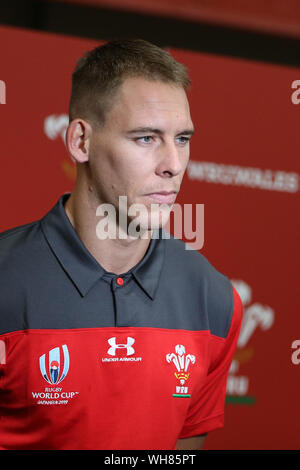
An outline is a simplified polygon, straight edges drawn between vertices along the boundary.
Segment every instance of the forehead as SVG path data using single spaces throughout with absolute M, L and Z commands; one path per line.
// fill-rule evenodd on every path
M 120 87 L 116 95 L 110 111 L 107 116 L 109 122 L 124 126 L 139 125 L 158 125 L 159 121 L 180 126 L 191 126 L 191 120 L 188 100 L 185 91 L 183 87 L 167 83 L 156 81 L 152 81 L 142 78 L 136 77 L 132 77 L 126 79 Z

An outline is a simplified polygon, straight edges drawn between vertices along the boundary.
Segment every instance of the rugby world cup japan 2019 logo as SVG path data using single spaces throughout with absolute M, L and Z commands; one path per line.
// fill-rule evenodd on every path
M 59 384 L 66 376 L 69 370 L 70 361 L 68 349 L 66 345 L 61 346 L 63 347 L 56 347 L 50 350 L 48 356 L 48 360 L 46 363 L 46 354 L 43 354 L 39 359 L 40 370 L 44 379 L 50 384 L 55 385 Z M 63 367 L 61 366 L 63 362 Z
M 41 390 L 32 392 L 32 397 L 36 400 L 35 403 L 39 405 L 66 405 L 76 396 L 80 393 L 76 391 L 66 391 L 60 386 L 58 386 L 66 377 L 69 371 L 70 365 L 70 357 L 68 348 L 66 344 L 56 347 L 41 355 L 38 360 L 40 372 L 45 382 L 50 385 Z

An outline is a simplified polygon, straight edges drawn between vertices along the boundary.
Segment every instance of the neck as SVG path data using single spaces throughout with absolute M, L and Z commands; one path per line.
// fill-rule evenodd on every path
M 144 256 L 147 250 L 151 240 L 151 232 L 147 231 L 147 238 L 131 238 L 126 236 L 126 238 L 120 238 L 119 233 L 123 233 L 116 224 L 116 238 L 110 238 L 100 239 L 96 231 L 98 223 L 105 217 L 99 217 L 96 213 L 97 207 L 101 204 L 95 196 L 93 191 L 89 188 L 82 189 L 75 185 L 75 188 L 65 204 L 65 211 L 70 221 L 81 240 L 88 250 L 101 266 L 107 271 L 117 274 L 121 274 L 126 272 L 136 265 Z

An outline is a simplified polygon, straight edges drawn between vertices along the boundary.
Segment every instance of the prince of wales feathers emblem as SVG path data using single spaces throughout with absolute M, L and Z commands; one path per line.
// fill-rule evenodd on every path
M 191 374 L 187 372 L 190 364 L 190 363 L 195 364 L 196 359 L 194 355 L 190 354 L 185 354 L 186 351 L 184 346 L 179 344 L 175 346 L 175 350 L 176 354 L 174 353 L 170 353 L 166 355 L 166 361 L 169 363 L 173 362 L 177 370 L 174 374 L 176 378 L 180 381 L 181 386 L 176 386 L 176 392 L 172 397 L 179 397 L 190 398 L 190 394 L 188 394 L 188 388 L 185 384 Z

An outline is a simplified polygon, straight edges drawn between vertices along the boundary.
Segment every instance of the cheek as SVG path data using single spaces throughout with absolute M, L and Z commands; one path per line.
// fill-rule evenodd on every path
M 123 182 L 126 186 L 129 192 L 133 191 L 137 188 L 141 186 L 149 174 L 149 170 L 146 164 L 139 159 L 133 158 L 133 155 L 123 154 L 118 160 L 116 165 L 114 168 L 115 175 L 118 180 Z
M 119 161 L 118 165 L 114 166 L 112 165 L 108 170 L 105 176 L 101 179 L 103 184 L 107 187 L 109 186 L 114 193 L 119 196 L 123 195 L 134 196 L 138 190 L 139 185 L 142 184 L 141 177 L 138 170 L 136 165 L 126 164 L 126 160 L 122 161 Z
M 103 142 L 93 149 L 91 164 L 91 169 L 92 175 L 99 189 L 102 187 L 104 191 L 112 191 L 117 195 L 130 195 L 134 196 L 141 191 L 141 187 L 145 186 L 151 170 L 150 165 L 150 159 L 142 158 L 141 151 L 137 152 L 136 148 L 126 142 L 114 139 L 114 145 L 111 145 L 111 140 L 108 144 Z

